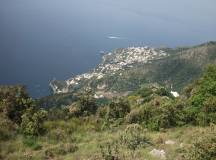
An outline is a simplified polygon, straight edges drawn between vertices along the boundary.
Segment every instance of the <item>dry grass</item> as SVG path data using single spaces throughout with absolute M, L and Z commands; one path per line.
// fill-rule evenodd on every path
M 47 158 L 63 160 L 73 160 L 102 159 L 101 156 L 100 145 L 104 145 L 107 143 L 117 142 L 121 134 L 125 130 L 126 126 L 119 127 L 121 128 L 102 131 L 87 130 L 82 132 L 74 132 L 73 134 L 75 141 L 73 142 L 63 142 L 65 143 L 58 142 L 54 143 L 50 143 L 49 139 L 45 136 L 41 137 L 37 139 L 37 143 L 41 146 L 41 148 L 35 149 L 25 145 L 23 142 L 23 136 L 18 136 L 12 140 L 6 141 L 2 141 L 0 145 L 0 159 L 11 160 L 26 160 L 38 160 Z M 165 150 L 168 160 L 179 159 L 183 153 L 183 149 L 190 145 L 194 139 L 202 135 L 206 128 L 198 127 L 190 127 L 185 127 L 169 129 L 162 132 L 151 132 L 147 131 L 146 136 L 148 136 L 151 140 L 152 145 L 144 148 L 139 148 L 134 151 L 132 151 L 124 146 L 119 146 L 119 151 L 121 155 L 124 159 L 130 159 L 145 160 L 143 159 L 153 160 L 158 159 L 153 157 L 148 153 L 154 148 Z M 78 150 L 72 152 L 68 151 L 60 152 L 65 149 L 66 151 L 66 144 L 74 144 L 78 146 Z M 53 149 L 54 147 L 57 151 L 52 155 L 47 155 L 47 151 Z M 171 140 L 176 143 L 172 145 L 165 144 L 166 140 Z

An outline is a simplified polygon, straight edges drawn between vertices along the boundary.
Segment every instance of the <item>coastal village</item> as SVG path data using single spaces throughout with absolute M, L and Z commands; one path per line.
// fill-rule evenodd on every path
M 50 83 L 50 87 L 51 87 L 54 93 L 65 93 L 69 92 L 71 87 L 79 85 L 83 80 L 97 79 L 98 80 L 102 79 L 105 75 L 110 74 L 115 74 L 119 71 L 124 70 L 129 67 L 130 68 L 131 68 L 136 64 L 140 64 L 151 63 L 151 61 L 167 57 L 169 54 L 162 50 L 148 47 L 144 47 L 130 47 L 123 49 L 117 49 L 104 55 L 102 58 L 102 63 L 101 63 L 92 71 L 79 75 L 78 75 L 67 80 L 65 82 L 64 86 L 60 88 L 54 83 Z M 94 97 L 98 98 L 99 97 L 103 97 L 103 95 L 97 95 Z

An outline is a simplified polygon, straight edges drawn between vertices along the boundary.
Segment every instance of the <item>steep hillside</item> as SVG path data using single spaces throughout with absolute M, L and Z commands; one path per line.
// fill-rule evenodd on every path
M 114 96 L 123 95 L 127 95 L 131 91 L 135 90 L 144 84 L 157 82 L 158 83 L 166 86 L 171 89 L 179 91 L 187 84 L 196 78 L 198 78 L 207 64 L 212 63 L 216 63 L 216 42 L 209 42 L 204 44 L 193 47 L 175 48 L 177 49 L 167 48 L 157 49 L 146 47 L 132 47 L 124 49 L 118 49 L 103 56 L 102 61 L 98 66 L 91 71 L 87 73 L 75 76 L 65 81 L 59 81 L 55 80 L 50 83 L 51 89 L 52 87 L 54 93 L 72 93 L 81 91 L 86 88 L 91 88 L 95 93 L 95 98 L 101 98 L 106 97 L 110 98 Z
M 128 96 L 113 99 L 105 105 L 100 105 L 95 102 L 102 99 L 95 99 L 90 91 L 82 94 L 77 94 L 77 99 L 67 106 L 58 106 L 44 109 L 28 96 L 23 86 L 0 86 L 0 160 L 7 160 L 92 160 L 132 160 L 130 159 L 142 160 L 146 159 L 151 160 L 216 160 L 216 153 L 216 65 L 209 65 L 200 78 L 195 81 L 186 87 L 180 96 L 176 98 L 164 87 L 157 84 L 145 85 L 133 92 Z M 58 98 L 71 100 L 70 93 L 52 95 L 52 103 L 59 101 Z

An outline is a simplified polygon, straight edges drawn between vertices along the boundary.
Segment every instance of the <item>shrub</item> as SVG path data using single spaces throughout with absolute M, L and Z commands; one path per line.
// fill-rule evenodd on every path
M 173 98 L 173 96 L 166 88 L 162 87 L 160 88 L 159 88 L 154 92 L 158 95 L 161 96 L 165 96 Z
M 132 125 L 128 125 L 124 132 L 120 137 L 120 143 L 123 145 L 128 146 L 126 147 L 132 150 L 136 150 L 139 147 L 145 147 L 145 146 L 150 144 L 149 138 L 146 137 L 145 133 L 140 125 L 136 124 L 130 124 Z
M 128 102 L 129 101 L 127 101 L 123 99 L 118 99 L 114 101 L 113 101 L 109 104 L 108 115 L 109 118 L 113 119 L 124 118 L 126 115 L 127 114 L 130 112 L 130 106 Z
M 16 130 L 17 126 L 9 119 L 5 115 L 0 113 L 0 140 L 7 140 L 11 138 L 16 134 Z
M 44 126 L 48 132 L 48 136 L 50 133 L 51 132 L 56 133 L 69 134 L 67 135 L 72 134 L 74 134 L 72 133 L 80 128 L 78 127 L 82 127 L 82 122 L 81 120 L 77 118 L 78 119 L 73 118 L 75 119 L 66 120 L 68 121 L 62 120 L 50 121 L 46 121 L 44 124 Z
M 136 123 L 144 125 L 146 127 L 151 130 L 159 130 L 163 128 L 169 128 L 182 125 L 184 124 L 185 117 L 183 109 L 185 107 L 183 103 L 179 103 L 179 101 L 174 100 L 167 97 L 163 97 L 157 96 L 150 101 L 151 102 L 145 103 L 138 108 L 132 110 L 126 117 L 126 122 L 131 124 L 132 123 Z
M 98 108 L 98 106 L 96 102 L 96 99 L 92 96 L 92 92 L 91 91 L 87 91 L 83 93 L 78 96 L 78 100 L 71 105 L 69 109 L 72 114 L 72 115 L 77 116 L 88 116 L 92 114 L 95 114 Z
M 106 143 L 108 144 L 100 145 L 100 151 L 102 159 L 107 160 L 119 160 L 121 159 L 119 153 L 119 147 L 117 143 Z
M 174 101 L 166 97 L 161 97 L 157 96 L 149 102 L 144 104 L 145 105 L 140 106 L 140 108 L 133 111 L 131 111 L 131 113 L 127 115 L 126 120 L 129 123 L 137 123 L 145 125 L 145 126 L 151 130 L 159 130 L 162 128 L 168 128 L 173 127 L 180 124 L 181 119 L 182 117 L 181 116 L 182 108 L 181 108 L 173 103 Z
M 117 100 L 113 100 L 108 106 L 103 108 L 103 109 L 98 112 L 101 116 L 103 116 L 102 120 L 103 124 L 102 125 L 102 129 L 108 128 L 112 126 L 117 126 L 124 122 L 124 118 L 130 111 L 130 106 L 128 102 L 124 99 L 115 99 Z
M 75 140 L 74 136 L 72 135 L 74 134 L 68 133 L 66 129 L 56 128 L 57 129 L 52 129 L 48 131 L 47 136 L 48 140 L 52 143 L 67 142 L 74 142 Z
M 46 119 L 47 113 L 46 111 L 42 109 L 38 110 L 34 110 L 36 109 L 32 107 L 30 108 L 28 108 L 24 114 L 22 116 L 21 129 L 22 133 L 24 133 L 26 135 L 38 136 L 39 135 L 44 131 L 43 124 L 44 120 Z
M 67 139 L 69 135 L 65 132 L 66 131 L 59 128 L 50 130 L 49 131 L 47 134 L 47 138 L 48 136 L 49 140 L 53 140 L 57 142 L 59 142 L 67 140 Z
M 214 125 L 212 128 L 205 131 L 205 133 L 202 133 L 202 134 L 192 145 L 189 149 L 186 155 L 186 160 L 215 160 L 216 158 L 216 128 Z
M 21 116 L 25 110 L 25 109 L 31 107 L 29 106 L 34 106 L 34 101 L 30 98 L 29 97 L 24 86 L 0 86 L 0 112 L 4 113 L 6 116 L 14 122 L 20 124 L 21 122 Z
M 168 128 L 173 127 L 177 125 L 177 121 L 178 121 L 176 114 L 177 114 L 177 111 L 172 103 L 169 102 L 157 107 L 153 107 L 152 111 L 150 111 L 152 116 L 147 120 L 147 124 L 146 124 L 149 129 L 154 130 L 160 130 L 162 128 Z M 148 113 L 148 111 L 150 106 L 147 106 L 144 111 L 146 116 Z
M 208 97 L 210 98 L 206 99 L 203 105 L 202 109 L 200 113 L 198 113 L 197 120 L 198 124 L 205 126 L 211 123 L 212 123 L 216 124 L 216 96 L 211 96 L 213 97 Z
M 83 113 L 92 114 L 96 113 L 98 107 L 96 103 L 96 99 L 92 96 L 92 92 L 90 91 L 86 91 L 86 92 L 82 94 L 79 98 L 78 105 L 79 103 L 80 111 Z
M 108 106 L 103 106 L 105 107 L 99 107 L 97 111 L 97 116 L 100 118 L 105 118 L 106 115 L 108 111 Z
M 161 86 L 157 84 L 148 84 L 150 85 L 145 85 L 143 86 L 132 94 L 132 95 L 141 96 L 143 98 L 143 102 L 148 102 L 152 100 L 155 96 L 165 96 L 171 98 L 173 98 L 173 96 L 166 88 Z
M 142 123 L 142 118 L 143 114 L 142 116 L 142 110 L 140 108 L 136 108 L 132 110 L 131 111 L 128 115 L 127 115 L 125 119 L 126 123 L 132 124 L 135 123 L 140 123 L 138 124 Z
M 66 120 L 70 118 L 70 114 L 68 113 L 70 113 L 69 108 L 63 107 L 53 107 L 52 109 L 51 107 L 48 111 L 48 114 L 47 119 L 50 120 L 57 120 L 61 119 L 62 120 Z
M 188 106 L 186 110 L 187 114 L 187 120 L 190 120 L 192 124 L 203 125 L 208 125 L 211 123 L 215 123 L 216 121 L 216 94 L 216 75 L 215 77 L 216 71 L 216 65 L 210 65 L 207 69 L 203 76 L 187 90 L 187 98 L 188 96 L 187 104 Z
M 146 87 L 142 88 L 136 91 L 135 94 L 136 95 L 140 95 L 142 97 L 147 97 L 151 96 L 154 92 L 153 91 L 150 87 Z
M 34 150 L 38 150 L 42 148 L 42 147 L 38 142 L 36 137 L 28 136 L 27 136 L 23 138 L 23 144 L 28 147 Z

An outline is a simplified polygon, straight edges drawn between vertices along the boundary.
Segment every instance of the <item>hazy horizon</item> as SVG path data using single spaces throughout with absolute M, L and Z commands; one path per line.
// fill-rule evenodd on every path
M 39 0 L 35 1 L 31 0 L 0 0 L 0 72 L 1 76 L 0 80 L 0 84 L 22 84 L 27 85 L 32 96 L 36 97 L 48 94 L 48 82 L 54 78 L 63 80 L 80 73 L 86 72 L 100 62 L 100 52 L 105 52 L 122 47 L 147 45 L 152 46 L 167 46 L 171 47 L 197 45 L 209 41 L 216 40 L 216 22 L 215 18 L 216 12 L 216 1 L 210 0 L 203 1 L 199 0 L 182 1 L 172 0 L 156 1 L 138 0 L 134 1 L 130 0 L 94 0 L 90 1 L 80 0 Z

